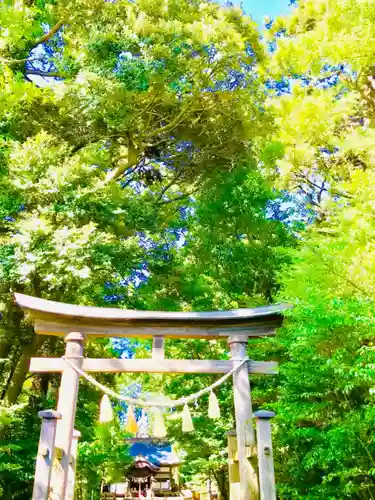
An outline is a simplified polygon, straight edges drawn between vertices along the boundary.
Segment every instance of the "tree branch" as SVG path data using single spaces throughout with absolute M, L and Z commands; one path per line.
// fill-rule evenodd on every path
M 320 186 L 312 181 L 306 176 L 302 174 L 296 174 L 296 177 L 305 182 L 309 184 L 310 186 L 315 188 L 319 190 L 320 191 L 328 191 L 325 187 L 326 180 L 323 180 L 323 182 L 321 186 Z
M 198 187 L 190 192 L 174 198 L 168 200 L 157 202 L 156 205 L 159 206 L 168 204 L 173 203 L 177 201 L 180 201 L 184 199 L 188 198 L 200 189 Z
M 160 202 L 164 195 L 175 183 L 181 176 L 183 173 L 184 169 L 181 169 L 172 179 L 170 183 L 165 186 L 162 190 L 157 200 L 156 201 L 157 205 Z
M 91 144 L 99 141 L 101 139 L 96 139 L 96 138 L 92 140 L 86 140 L 81 142 L 77 144 L 72 148 L 71 153 L 73 155 L 82 149 L 89 144 Z
M 297 184 L 296 187 L 300 189 L 307 197 L 310 204 L 314 206 L 319 207 L 319 204 L 316 202 L 314 200 L 311 193 L 309 193 L 305 190 L 301 184 Z
M 176 116 L 170 123 L 155 130 L 150 136 L 150 137 L 154 137 L 159 135 L 160 134 L 168 132 L 172 130 L 183 121 L 183 119 L 187 117 L 190 114 L 196 110 L 193 109 L 193 105 L 197 99 L 197 96 L 194 96 L 191 103 L 189 103 L 189 107 L 184 107 Z
M 35 41 L 31 48 L 32 49 L 36 48 L 39 45 L 48 41 L 60 30 L 63 25 L 63 22 L 59 22 L 53 26 L 48 33 L 47 33 Z
M 127 133 L 127 138 L 128 146 L 127 144 L 128 152 L 127 157 L 128 161 L 122 165 L 120 165 L 114 170 L 110 171 L 107 175 L 106 179 L 106 183 L 111 181 L 115 181 L 123 175 L 125 171 L 134 166 L 138 165 L 141 152 L 137 150 L 136 146 L 133 141 L 129 133 Z
M 131 123 L 132 124 L 136 121 L 140 119 L 144 114 L 148 112 L 157 101 L 158 100 L 156 96 L 154 96 L 151 100 L 133 119 Z
M 31 62 L 45 60 L 45 57 L 36 57 L 34 58 L 15 59 L 13 60 L 1 59 L 1 63 L 2 62 L 8 65 L 12 66 L 24 64 L 28 62 Z
M 63 78 L 63 76 L 61 73 L 57 72 L 51 72 L 39 70 L 26 70 L 26 74 L 29 75 L 35 75 L 45 77 L 52 77 Z
M 63 22 L 59 22 L 53 26 L 50 31 L 32 43 L 28 50 L 32 50 L 41 44 L 46 42 L 50 40 L 61 28 L 63 26 Z M 36 57 L 34 58 L 28 58 L 9 60 L 5 60 L 3 59 L 0 61 L 11 66 L 17 65 L 21 65 L 26 63 L 45 59 L 45 57 Z

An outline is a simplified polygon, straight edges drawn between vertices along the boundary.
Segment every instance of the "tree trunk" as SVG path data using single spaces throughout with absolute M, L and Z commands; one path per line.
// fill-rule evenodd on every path
M 220 494 L 220 499 L 223 500 L 229 500 L 229 480 L 228 475 L 226 470 L 219 470 L 217 471 L 213 471 L 213 475 L 217 484 Z
M 19 336 L 21 329 L 21 322 L 23 317 L 23 313 L 17 308 L 12 304 L 10 306 L 8 305 L 6 312 L 2 317 L 2 321 L 4 325 L 4 329 L 6 330 L 6 336 L 3 341 L 0 345 L 0 358 L 5 359 L 14 356 L 18 348 L 19 342 Z M 9 362 L 0 364 L 0 377 L 5 372 L 9 372 Z
M 0 364 L 0 381 L 1 379 L 0 385 L 3 389 L 3 381 L 6 376 L 6 374 L 9 370 L 10 361 L 9 358 L 12 350 L 12 346 L 9 342 L 5 344 L 0 344 L 0 359 L 8 359 L 8 361 L 1 363 Z
M 9 343 L 1 343 L 0 346 L 0 358 L 7 358 L 12 348 L 12 345 Z
M 30 358 L 36 354 L 43 344 L 47 339 L 47 337 L 35 335 L 31 344 L 29 344 L 23 348 L 23 352 L 19 360 L 15 371 L 12 377 L 4 398 L 7 405 L 11 405 L 16 403 L 20 394 L 28 372 L 29 366 L 29 362 Z
M 6 366 L 7 371 L 3 370 L 2 373 L 5 380 L 6 377 L 6 381 L 4 380 L 4 384 L 2 386 L 2 390 L 0 398 L 2 400 L 4 400 L 7 391 L 11 382 L 14 373 L 18 364 L 19 358 L 20 358 L 20 354 L 17 349 L 13 354 Z

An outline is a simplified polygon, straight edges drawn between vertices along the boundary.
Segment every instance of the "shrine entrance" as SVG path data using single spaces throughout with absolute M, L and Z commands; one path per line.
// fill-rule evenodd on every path
M 154 476 L 158 471 L 159 473 L 160 468 L 149 462 L 144 459 L 139 460 L 135 462 L 135 463 L 128 473 L 129 479 L 129 488 L 131 492 L 138 493 L 139 498 L 142 494 L 145 498 L 148 490 L 151 490 Z
M 238 489 L 231 493 L 231 500 L 276 500 L 270 428 L 271 412 L 257 412 L 257 440 L 254 429 L 249 374 L 276 374 L 277 363 L 248 360 L 247 355 L 248 338 L 274 335 L 277 328 L 283 324 L 282 312 L 290 306 L 276 305 L 256 308 L 214 312 L 163 312 L 141 311 L 71 305 L 41 299 L 15 293 L 15 302 L 31 316 L 36 334 L 65 336 L 66 350 L 63 358 L 31 358 L 30 373 L 60 372 L 61 378 L 57 411 L 49 410 L 40 413 L 42 426 L 36 466 L 34 487 L 32 500 L 73 500 L 77 441 L 79 434 L 74 428 L 79 380 L 80 376 L 92 372 L 176 373 L 217 374 L 233 373 L 233 385 L 236 431 L 235 444 L 232 439 L 228 447 L 230 480 L 238 483 Z M 91 359 L 83 357 L 85 340 L 98 337 L 153 338 L 152 359 Z M 231 354 L 231 360 L 188 360 L 164 359 L 164 340 L 169 339 L 185 338 L 228 341 Z M 257 466 L 252 465 L 249 460 L 259 455 Z M 238 474 L 234 467 L 236 463 L 238 467 Z

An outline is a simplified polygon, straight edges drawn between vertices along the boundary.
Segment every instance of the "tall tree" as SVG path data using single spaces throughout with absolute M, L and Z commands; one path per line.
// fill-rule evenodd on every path
M 261 94 L 250 67 L 262 54 L 253 23 L 236 9 L 192 2 L 87 2 L 2 3 L 0 14 L 3 27 L 0 60 L 2 66 L 1 183 L 4 193 L 1 199 L 1 239 L 3 298 L 6 310 L 12 310 L 10 291 L 15 289 L 43 297 L 101 305 L 106 295 L 105 284 L 126 280 L 134 269 L 144 264 L 147 255 L 140 242 L 142 232 L 161 238 L 183 203 L 218 173 L 230 169 L 240 157 L 248 154 L 254 139 L 265 125 L 265 114 L 260 110 Z M 18 341 L 24 322 L 13 324 L 11 340 L 3 336 L 4 353 L 12 358 L 5 394 L 9 404 L 16 401 L 26 375 L 27 359 L 42 347 L 29 329 Z M 50 79 L 39 87 L 29 80 L 37 77 Z M 4 318 L 16 318 L 16 313 L 5 313 Z
M 270 398 L 279 397 L 275 407 L 279 415 L 276 434 L 278 474 L 281 498 L 373 498 L 375 494 L 374 471 L 375 450 L 370 437 L 374 423 L 373 392 L 374 285 L 372 276 L 374 235 L 372 186 L 374 174 L 373 55 L 373 2 L 368 0 L 360 2 L 331 0 L 314 2 L 301 0 L 291 16 L 275 21 L 269 34 L 275 43 L 265 73 L 270 96 L 268 109 L 273 110 L 276 127 L 271 141 L 266 144 L 263 153 L 263 160 L 279 184 L 294 192 L 306 194 L 317 216 L 306 234 L 300 235 L 298 248 L 291 253 L 292 264 L 279 275 L 282 288 L 279 298 L 295 305 L 287 324 L 275 345 L 282 359 L 280 387 Z
M 311 229 L 294 255 L 294 262 L 282 275 L 283 288 L 280 299 L 296 304 L 285 329 L 279 339 L 285 360 L 281 366 L 281 385 L 277 404 L 278 422 L 275 439 L 277 444 L 281 498 L 373 498 L 375 494 L 374 468 L 375 452 L 372 436 L 375 416 L 374 407 L 374 337 L 375 333 L 374 310 L 375 288 L 374 277 L 374 199 L 372 187 L 374 172 L 358 172 L 346 190 L 356 198 L 347 206 L 333 202 L 329 207 L 329 220 Z
M 373 2 L 369 0 L 358 2 L 350 0 L 339 1 L 331 0 L 302 0 L 290 16 L 276 19 L 268 33 L 273 49 L 263 73 L 270 94 L 269 109 L 274 111 L 276 131 L 271 142 L 266 145 L 264 152 L 264 161 L 273 169 L 277 163 L 279 183 L 286 188 L 303 192 L 309 197 L 310 203 L 318 209 L 327 196 L 340 196 L 345 199 L 349 196 L 342 188 L 342 181 L 350 181 L 352 173 L 368 168 L 373 162 L 372 148 L 374 131 L 373 45 L 374 41 L 374 29 Z
M 23 411 L 33 419 L 40 406 L 55 399 L 56 379 L 28 378 L 28 359 L 35 354 L 63 353 L 63 345 L 60 341 L 36 338 L 28 321 L 13 307 L 12 294 L 14 290 L 54 300 L 96 305 L 115 303 L 128 307 L 152 307 L 154 300 L 135 293 L 136 281 L 152 271 L 151 278 L 163 268 L 167 256 L 175 254 L 176 246 L 170 244 L 174 229 L 187 226 L 182 212 L 208 190 L 213 191 L 216 177 L 222 185 L 227 173 L 235 184 L 231 172 L 241 163 L 250 171 L 257 168 L 252 159 L 256 151 L 258 137 L 267 132 L 269 124 L 263 104 L 264 98 L 254 71 L 255 63 L 264 57 L 254 24 L 239 9 L 192 1 L 129 1 L 104 2 L 100 0 L 68 1 L 3 2 L 0 7 L 0 86 L 1 90 L 0 109 L 0 261 L 2 317 L 0 339 L 1 356 L 8 358 L 1 376 L 2 400 L 9 405 L 21 401 L 29 404 Z M 6 447 L 11 439 L 24 438 L 23 426 L 9 424 L 3 433 L 5 450 L 0 459 L 7 464 L 6 495 L 24 498 L 32 483 L 31 473 L 22 477 L 22 492 L 20 486 L 19 463 L 10 469 Z M 89 405 L 84 390 L 80 401 L 85 411 L 77 419 L 89 423 L 85 441 L 94 441 L 93 425 L 97 403 L 93 394 Z M 191 290 L 183 301 L 173 300 L 176 308 L 207 307 L 210 301 L 193 301 Z M 227 239 L 243 238 L 236 251 L 246 247 L 247 224 L 240 233 L 232 228 Z M 156 293 L 164 294 L 163 280 L 154 280 Z M 273 289 L 272 276 L 264 273 L 267 290 Z M 204 226 L 217 223 L 222 232 L 225 223 L 214 218 Z M 229 245 L 222 251 L 227 263 L 231 262 Z M 212 259 L 221 260 L 219 241 Z M 97 351 L 109 355 L 107 346 L 100 344 Z M 30 465 L 32 452 L 20 454 Z M 216 308 L 227 301 L 211 301 Z M 225 290 L 231 288 L 228 272 Z M 246 297 L 252 287 L 247 282 Z M 203 298 L 206 289 L 198 287 Z M 238 284 L 236 294 L 242 293 Z
M 289 259 L 287 249 L 294 246 L 295 240 L 290 231 L 279 221 L 270 218 L 269 201 L 275 196 L 261 174 L 243 164 L 207 183 L 205 192 L 198 195 L 193 203 L 185 210 L 181 223 L 171 230 L 169 243 L 173 248 L 173 252 L 157 248 L 166 259 L 149 260 L 150 277 L 134 291 L 134 306 L 173 310 L 190 309 L 199 310 L 228 309 L 242 307 L 254 307 L 266 304 L 274 299 L 278 289 L 276 273 Z M 194 432 L 185 434 L 181 432 L 181 413 L 177 411 L 167 415 L 168 436 L 186 455 L 182 469 L 184 481 L 212 481 L 216 484 L 222 500 L 229 499 L 229 493 L 226 432 L 234 428 L 233 391 L 229 380 L 217 393 L 221 409 L 221 419 L 210 420 L 207 415 L 208 398 L 202 398 L 197 406 L 190 405 L 195 427 Z M 198 391 L 214 382 L 219 377 L 197 376 L 153 376 L 148 374 L 136 377 L 144 392 L 157 390 L 176 399 Z M 230 355 L 227 341 L 184 340 L 178 341 L 167 340 L 166 345 L 166 357 L 180 359 L 228 359 Z M 255 376 L 252 380 L 254 410 L 262 406 L 274 386 L 267 383 L 267 376 Z M 249 356 L 254 359 L 265 360 L 273 359 L 275 352 L 274 346 L 263 340 L 249 343 Z M 144 358 L 145 352 L 143 344 L 139 349 L 139 356 Z M 124 385 L 129 384 L 129 377 L 125 377 Z M 179 243 L 176 248 L 176 236 Z M 156 251 L 149 242 L 152 251 Z

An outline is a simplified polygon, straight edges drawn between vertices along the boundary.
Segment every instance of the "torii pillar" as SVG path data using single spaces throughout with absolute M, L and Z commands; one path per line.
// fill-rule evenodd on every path
M 78 393 L 79 376 L 74 369 L 67 364 L 65 364 L 62 374 L 59 392 L 57 411 L 62 414 L 62 418 L 58 421 L 56 433 L 55 446 L 60 452 L 60 461 L 57 461 L 52 472 L 51 487 L 51 500 L 66 500 L 69 471 L 72 458 L 71 456 L 74 426 Z M 65 356 L 72 363 L 81 369 L 83 363 L 83 351 L 85 336 L 78 332 L 73 332 L 68 334 L 65 338 L 66 345 Z

